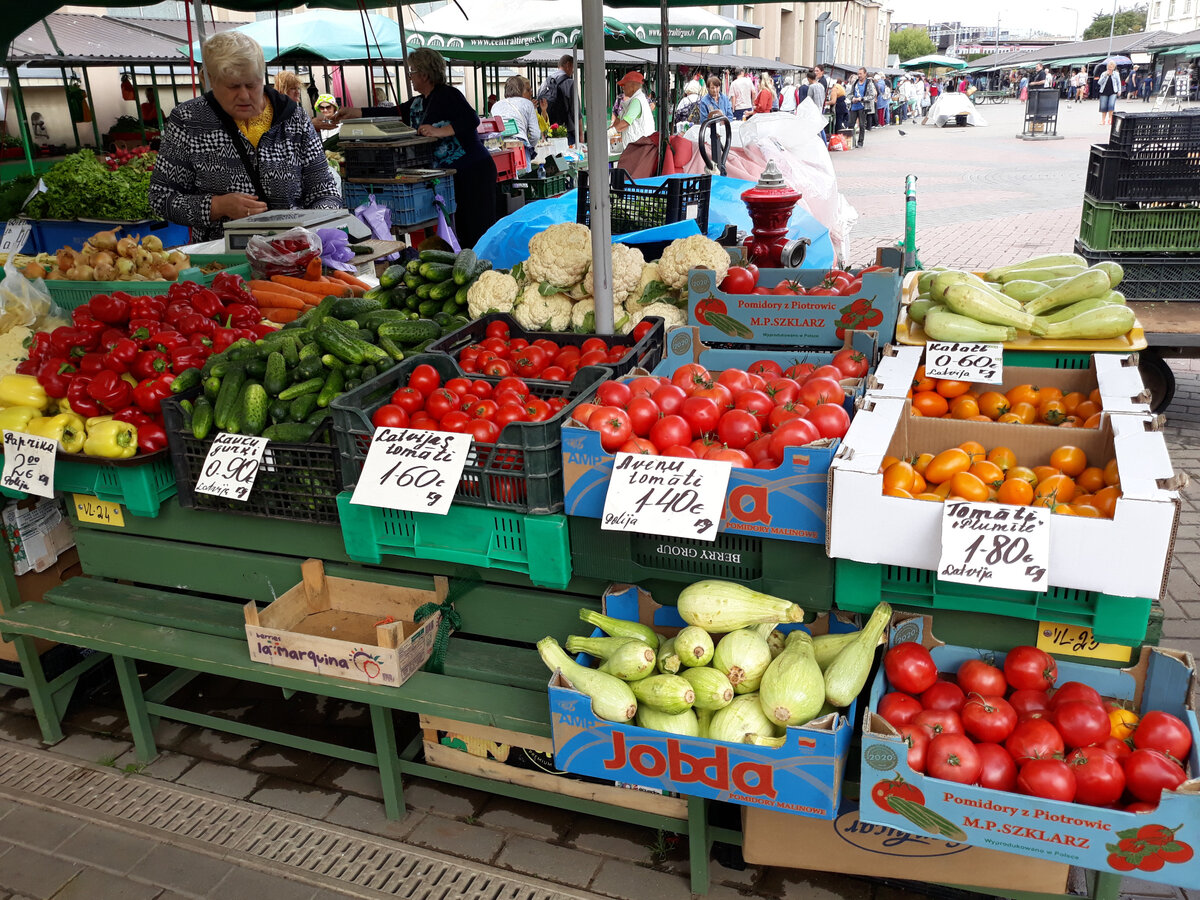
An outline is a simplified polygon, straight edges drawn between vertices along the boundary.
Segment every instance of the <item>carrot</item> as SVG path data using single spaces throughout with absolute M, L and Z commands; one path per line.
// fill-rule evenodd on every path
M 321 258 L 318 256 L 310 260 L 305 269 L 305 279 L 314 281 L 320 280 L 322 265 Z
M 272 282 L 322 298 L 326 296 L 347 297 L 351 294 L 349 286 L 326 283 L 316 283 L 295 277 L 280 275 L 270 277 Z
M 313 297 L 311 293 L 284 286 L 268 280 L 253 280 L 246 283 L 253 294 L 262 291 L 269 293 L 281 294 L 303 300 L 307 301 Z
M 260 308 L 282 308 L 304 310 L 310 305 L 307 301 L 287 294 L 278 293 L 259 290 L 252 293 Z
M 260 310 L 266 319 L 272 322 L 279 323 L 286 323 L 296 320 L 301 314 L 301 310 L 287 308 L 267 307 L 262 307 Z
M 365 290 L 369 289 L 370 285 L 354 276 L 345 272 L 336 270 L 332 272 L 332 277 L 340 281 L 353 287 L 359 287 Z

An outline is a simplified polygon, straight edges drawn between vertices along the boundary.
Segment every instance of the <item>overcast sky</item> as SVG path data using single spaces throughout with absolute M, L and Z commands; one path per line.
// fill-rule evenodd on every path
M 1037 29 L 1069 35 L 1078 23 L 1078 35 L 1098 12 L 1111 13 L 1113 0 L 1011 0 L 978 0 L 968 3 L 955 0 L 884 0 L 893 9 L 893 22 L 959 21 L 971 25 L 993 25 L 999 13 L 1002 30 Z M 1118 0 L 1122 9 L 1134 5 L 1128 0 Z

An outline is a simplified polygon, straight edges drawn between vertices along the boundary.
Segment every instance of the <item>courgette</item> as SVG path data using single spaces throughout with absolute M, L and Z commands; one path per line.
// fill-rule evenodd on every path
M 1003 342 L 1016 340 L 1016 328 L 982 323 L 975 319 L 952 312 L 939 306 L 930 308 L 926 313 L 923 327 L 927 336 L 937 341 L 960 342 Z
M 1081 313 L 1065 321 L 1044 323 L 1041 319 L 1035 324 L 1034 333 L 1044 338 L 1057 340 L 1066 339 L 1101 340 L 1115 338 L 1125 334 L 1136 324 L 1136 315 L 1129 306 L 1120 304 L 1107 304 Z
M 419 261 L 446 264 L 454 264 L 459 255 L 452 251 L 434 250 L 423 250 L 419 252 Z
M 1025 307 L 1028 312 L 1037 315 L 1090 298 L 1104 296 L 1112 289 L 1108 272 L 1102 269 L 1089 269 L 1030 302 Z
M 456 257 L 453 267 L 453 280 L 457 286 L 465 286 L 474 276 L 478 258 L 472 249 L 464 249 Z
M 414 321 L 385 323 L 379 327 L 378 332 L 380 338 L 386 337 L 405 346 L 409 346 L 426 341 L 435 340 L 441 335 L 441 330 L 436 323 L 428 319 L 418 319 Z
M 207 397 L 202 396 L 197 398 L 194 404 L 191 429 L 193 438 L 203 441 L 207 436 L 213 424 L 213 406 Z
M 944 301 L 946 305 L 952 312 L 973 318 L 983 323 L 1015 327 L 1028 332 L 1034 323 L 1032 313 L 1015 309 L 998 299 L 993 291 L 971 283 L 961 283 L 952 285 L 945 290 Z
M 454 265 L 431 262 L 422 262 L 419 267 L 418 274 L 429 282 L 436 283 L 442 282 L 453 278 L 454 270 Z
M 264 385 L 250 380 L 243 391 L 240 415 L 241 433 L 252 435 L 260 435 L 267 425 L 269 403 L 267 394 Z

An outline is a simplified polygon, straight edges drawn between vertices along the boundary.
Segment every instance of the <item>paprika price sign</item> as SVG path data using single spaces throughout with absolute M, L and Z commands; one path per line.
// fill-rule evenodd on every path
M 949 581 L 1011 589 L 1044 592 L 1048 589 L 1047 574 L 1050 544 L 1050 510 L 1043 507 L 1023 507 L 948 499 L 943 504 L 940 558 L 937 577 Z
M 234 500 L 247 500 L 253 488 L 269 439 L 260 436 L 232 434 L 221 432 L 216 435 L 206 457 L 194 489 L 195 493 L 203 493 Z
M 8 489 L 53 499 L 56 455 L 58 442 L 52 439 L 6 430 L 3 434 L 4 450 L 4 462 L 0 480 L 0 485 Z
M 732 466 L 729 461 L 703 460 L 624 453 L 616 453 L 601 522 L 602 529 L 633 532 L 712 541 L 716 538 Z
M 351 503 L 385 508 L 448 515 L 473 439 L 469 434 L 398 428 L 377 428 L 374 433 L 362 471 L 351 498 Z
M 927 377 L 993 384 L 1001 384 L 1003 379 L 1003 345 L 998 343 L 963 343 L 927 342 L 925 352 L 925 373 Z

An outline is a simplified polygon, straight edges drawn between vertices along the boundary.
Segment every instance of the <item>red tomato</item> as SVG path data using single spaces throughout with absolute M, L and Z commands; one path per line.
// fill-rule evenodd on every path
M 402 408 L 411 416 L 424 406 L 425 398 L 420 392 L 410 386 L 398 388 L 393 394 L 389 402 Z
M 690 396 L 682 403 L 681 414 L 687 421 L 691 428 L 693 439 L 705 434 L 711 433 L 716 427 L 721 415 L 718 405 L 711 399 L 694 396 Z
M 1154 710 L 1145 713 L 1139 721 L 1133 735 L 1133 745 L 1139 749 L 1153 749 L 1167 754 L 1176 760 L 1185 761 L 1193 742 L 1187 726 L 1183 721 L 1170 713 Z
M 535 397 L 530 397 L 523 404 L 528 420 L 533 421 L 545 421 L 553 415 L 554 411 L 547 401 Z
M 1096 745 L 1096 748 L 1106 751 L 1115 758 L 1118 762 L 1122 762 L 1131 755 L 1132 750 L 1127 742 L 1110 736 Z
M 811 408 L 824 403 L 840 405 L 844 402 L 845 394 L 839 383 L 835 379 L 818 376 L 814 374 L 801 385 L 799 396 L 800 401 Z
M 440 375 L 432 365 L 426 364 L 420 364 L 413 369 L 409 376 L 408 385 L 427 397 L 440 387 L 441 381 Z
M 527 383 L 522 379 L 511 375 L 502 379 L 495 385 L 495 392 L 497 395 L 503 391 L 507 390 L 511 390 L 517 393 L 522 400 L 529 395 L 529 389 Z M 499 397 L 494 398 L 499 400 Z
M 693 459 L 698 458 L 696 453 L 688 446 L 681 444 L 677 444 L 669 447 L 662 451 L 661 455 L 670 457 L 687 458 Z
M 580 367 L 589 366 L 597 366 L 605 364 L 608 358 L 607 353 L 602 350 L 595 350 L 582 354 L 578 362 Z
M 571 416 L 574 420 L 586 426 L 592 413 L 601 407 L 595 404 L 585 403 L 580 403 L 573 410 Z M 498 399 L 501 403 L 502 407 L 509 404 L 520 406 L 523 412 L 524 402 L 515 396 L 511 397 L 500 397 L 498 394 Z
M 693 440 L 689 445 L 698 458 L 704 458 L 708 451 L 720 445 L 711 436 L 704 436 Z
M 626 408 L 630 419 L 634 434 L 640 438 L 646 437 L 650 432 L 651 428 L 661 417 L 661 411 L 649 396 L 641 395 L 632 398 Z
M 1093 688 L 1081 682 L 1075 681 L 1070 681 L 1059 686 L 1054 692 L 1050 701 L 1050 707 L 1053 711 L 1061 704 L 1065 702 L 1079 700 L 1087 701 L 1103 706 L 1102 696 Z
M 1125 812 L 1140 813 L 1154 812 L 1158 806 L 1158 802 L 1139 801 L 1135 801 L 1128 804 L 1124 807 Z
M 664 384 L 657 377 L 651 376 L 643 376 L 633 379 L 629 386 L 632 397 L 637 397 L 641 396 L 650 397 Z
M 648 433 L 649 438 L 664 455 L 678 455 L 676 454 L 667 454 L 668 449 L 687 444 L 692 438 L 692 432 L 691 427 L 687 420 L 678 415 L 665 415 L 654 422 Z
M 409 427 L 413 429 L 424 430 L 439 430 L 438 423 L 427 417 L 419 420 L 414 417 L 410 422 Z
M 983 696 L 1003 696 L 1007 690 L 1007 685 L 1002 670 L 979 659 L 972 659 L 962 664 L 955 676 L 958 684 L 966 694 L 979 694 Z
M 753 289 L 752 294 L 757 295 L 769 295 L 772 293 L 771 289 L 767 288 L 763 286 L 758 286 Z
M 871 796 L 876 805 L 890 812 L 896 812 L 888 803 L 888 798 L 895 797 L 904 799 L 923 806 L 925 802 L 924 794 L 916 786 L 904 781 L 901 776 L 897 775 L 889 780 L 880 780 L 872 787 Z
M 616 381 L 605 381 L 599 385 L 596 395 L 596 402 L 603 406 L 611 406 L 625 409 L 632 397 L 631 389 L 627 384 Z
M 760 434 L 760 436 L 754 440 L 745 448 L 745 452 L 749 455 L 757 467 L 760 462 L 769 461 L 773 468 L 775 464 L 770 454 L 770 447 L 771 435 L 767 434 Z
M 772 459 L 780 466 L 785 462 L 788 448 L 806 445 L 820 439 L 820 434 L 812 423 L 803 418 L 794 418 L 778 426 L 772 433 L 772 439 L 770 447 Z
M 829 439 L 839 439 L 845 436 L 850 426 L 850 420 L 849 415 L 841 405 L 830 403 L 820 403 L 806 413 L 805 418 L 816 427 L 822 438 Z
M 1160 751 L 1149 749 L 1136 749 L 1123 763 L 1129 793 L 1139 800 L 1158 803 L 1163 790 L 1172 791 L 1185 781 L 1186 777 L 1183 768 L 1176 762 Z
M 1050 710 L 1050 699 L 1046 691 L 1034 690 L 1015 690 L 1009 698 L 1009 701 L 1018 714 L 1019 718 L 1023 719 L 1048 715 Z
M 565 368 L 570 365 L 578 365 L 581 355 L 580 348 L 573 346 L 564 346 L 554 359 L 554 363 Z
M 482 399 L 486 399 L 491 398 L 494 392 L 494 386 L 489 382 L 482 379 L 477 379 L 471 382 L 471 388 L 470 392 Z
M 494 354 L 498 357 L 506 359 L 511 356 L 512 348 L 508 341 L 500 338 L 488 338 L 481 343 L 482 349 Z
M 749 468 L 753 467 L 753 461 L 744 451 L 728 447 L 723 447 L 718 444 L 709 449 L 704 455 L 703 459 L 722 460 L 731 462 L 735 468 L 740 467 Z
M 632 332 L 632 336 L 635 342 L 641 341 L 654 327 L 655 323 L 647 319 L 643 319 L 635 326 Z
M 580 348 L 581 352 L 585 354 L 597 350 L 602 351 L 607 353 L 609 349 L 608 345 L 602 338 L 596 337 L 590 337 L 584 340 Z
M 731 266 L 720 283 L 719 289 L 722 293 L 731 294 L 749 294 L 757 285 L 757 276 L 746 268 L 741 266 Z
M 967 700 L 960 712 L 966 734 L 977 741 L 999 744 L 1006 740 L 1013 731 L 1018 721 L 1016 712 L 1006 700 L 999 696 L 985 696 L 972 694 Z
M 927 649 L 918 643 L 910 641 L 896 645 L 886 652 L 883 659 L 884 670 L 889 683 L 893 688 L 911 694 L 919 694 L 930 688 L 937 680 L 937 669 Z
M 1076 780 L 1074 771 L 1061 759 L 1040 758 L 1030 760 L 1021 767 L 1017 779 L 1017 789 L 1019 793 L 1042 798 L 1067 802 L 1074 800 L 1076 789 Z
M 946 681 L 939 680 L 921 694 L 919 699 L 923 709 L 932 709 L 961 711 L 966 700 L 964 693 L 956 684 Z
M 1066 747 L 1072 748 L 1089 746 L 1104 740 L 1110 735 L 1111 725 L 1107 712 L 1102 705 L 1084 700 L 1069 700 L 1052 709 L 1052 716 Z
M 507 360 L 499 359 L 493 359 L 481 367 L 481 371 L 485 374 L 491 376 L 508 376 L 512 374 L 512 368 Z
M 498 404 L 493 400 L 488 399 L 486 400 L 480 400 L 471 406 L 467 413 L 474 418 L 483 418 L 493 422 L 499 409 Z
M 493 420 L 501 430 L 509 423 L 524 421 L 526 417 L 525 409 L 520 404 L 508 404 L 506 403 L 498 408 L 498 410 Z
M 806 291 L 803 285 L 797 281 L 789 281 L 785 280 L 777 285 L 772 289 L 772 293 L 778 295 L 804 295 Z
M 470 413 L 471 409 L 480 401 L 480 398 L 473 394 L 468 393 L 459 397 L 459 401 L 458 408 L 464 412 Z
M 774 379 L 782 376 L 782 366 L 773 360 L 761 359 L 751 364 L 748 368 L 749 372 L 760 376 L 768 380 Z
M 540 347 L 548 359 L 552 359 L 561 349 L 557 343 L 547 338 L 540 338 L 532 342 L 534 346 Z
M 822 377 L 831 379 L 835 381 L 840 381 L 843 376 L 841 370 L 831 364 L 825 364 L 814 369 L 809 377 L 816 378 Z
M 627 441 L 618 448 L 618 452 L 639 454 L 646 455 L 658 455 L 658 451 L 655 445 L 648 440 L 640 437 L 634 437 Z
M 926 771 L 931 776 L 964 784 L 973 784 L 979 776 L 982 766 L 982 761 L 973 743 L 965 735 L 957 734 L 943 733 L 934 735 L 928 747 Z
M 752 414 L 744 410 L 733 409 L 723 414 L 720 418 L 717 425 L 717 436 L 720 441 L 733 449 L 742 450 L 759 436 L 759 424 L 757 418 Z
M 746 371 L 733 368 L 722 370 L 718 375 L 717 382 L 725 386 L 730 392 L 735 397 L 742 392 L 750 389 L 750 375 Z
M 692 392 L 692 396 L 709 399 L 713 401 L 722 413 L 733 407 L 733 396 L 731 391 L 724 385 L 715 382 L 698 388 Z
M 916 772 L 924 772 L 927 760 L 927 752 L 931 737 L 928 729 L 922 726 L 908 725 L 900 725 L 897 729 L 908 748 L 907 759 L 908 765 Z
M 465 412 L 456 409 L 449 412 L 438 421 L 439 430 L 460 433 L 465 433 L 469 431 L 471 424 L 473 420 Z
M 964 734 L 961 718 L 958 713 L 952 710 L 933 710 L 923 709 L 914 719 L 912 724 L 928 727 L 935 736 L 941 734 L 955 734 L 960 735 Z
M 839 370 L 844 378 L 860 378 L 866 375 L 869 368 L 869 361 L 865 354 L 850 348 L 844 348 L 834 355 L 831 365 Z
M 504 321 L 498 320 L 487 323 L 485 333 L 486 337 L 493 338 L 507 339 L 510 335 L 509 325 Z
M 773 431 L 792 419 L 803 418 L 808 414 L 809 408 L 802 404 L 789 402 L 774 407 L 768 416 L 767 423 L 767 429 Z
M 657 388 L 650 397 L 665 416 L 677 414 L 681 411 L 683 403 L 687 396 L 683 389 L 673 384 L 668 383 Z
M 458 410 L 460 399 L 458 395 L 446 389 L 442 388 L 434 391 L 425 402 L 425 411 L 436 421 L 440 422 L 443 417 L 450 412 Z
M 475 441 L 481 443 L 494 443 L 499 437 L 500 430 L 496 423 L 484 418 L 473 418 L 467 428 L 472 435 Z
M 766 393 L 775 405 L 798 401 L 800 386 L 797 381 L 785 376 L 771 380 L 766 387 Z
M 384 404 L 372 415 L 372 422 L 375 427 L 386 427 L 405 428 L 409 426 L 410 420 L 409 416 L 405 409 L 398 405 L 390 404 Z
M 1003 667 L 1008 684 L 1015 690 L 1024 690 L 1047 691 L 1053 687 L 1057 677 L 1057 665 L 1054 659 L 1048 654 L 1034 646 L 1019 646 L 1010 651 L 1006 656 Z
M 689 394 L 698 387 L 708 384 L 712 380 L 707 369 L 699 364 L 692 363 L 680 366 L 671 377 L 671 382 Z
M 899 691 L 892 691 L 882 697 L 878 706 L 878 714 L 895 728 L 911 725 L 917 716 L 923 709 L 920 703 L 914 697 Z
M 450 379 L 445 383 L 444 387 L 461 397 L 465 396 L 470 393 L 472 393 L 471 388 L 472 383 L 469 379 L 459 377 Z
M 795 363 L 784 370 L 783 377 L 793 380 L 799 383 L 806 379 L 813 372 L 815 368 L 814 364 L 805 362 L 806 363 Z
M 1125 790 L 1126 778 L 1120 763 L 1113 755 L 1098 747 L 1088 747 L 1075 750 L 1065 761 L 1072 769 L 1076 779 L 1076 789 L 1075 802 L 1098 806 L 1109 806 L 1118 802 Z
M 632 427 L 629 416 L 624 410 L 614 407 L 605 406 L 593 413 L 588 423 L 588 427 L 601 434 L 601 443 L 604 450 L 609 453 L 613 452 L 632 437 Z
M 1014 791 L 1017 783 L 1017 767 L 1011 756 L 1003 746 L 995 743 L 977 743 L 975 747 L 981 761 L 981 769 L 978 781 L 979 786 L 995 790 Z
M 1024 765 L 1028 760 L 1062 755 L 1065 749 L 1062 737 L 1050 721 L 1042 717 L 1019 722 L 1005 742 L 1005 747 L 1013 757 L 1019 767 Z
M 539 376 L 541 379 L 550 381 L 563 382 L 567 380 L 567 372 L 563 367 L 556 365 L 551 365 L 542 370 Z
M 530 345 L 529 341 L 523 338 L 514 338 L 508 342 L 510 350 L 513 352 L 517 352 L 526 348 Z
M 771 412 L 774 408 L 771 398 L 765 392 L 754 390 L 745 390 L 735 396 L 734 405 L 735 410 L 743 410 L 752 414 L 757 421 L 760 431 L 764 427 Z
M 547 364 L 547 352 L 535 343 L 514 355 L 512 359 L 513 369 L 516 374 L 523 377 L 538 377 Z

